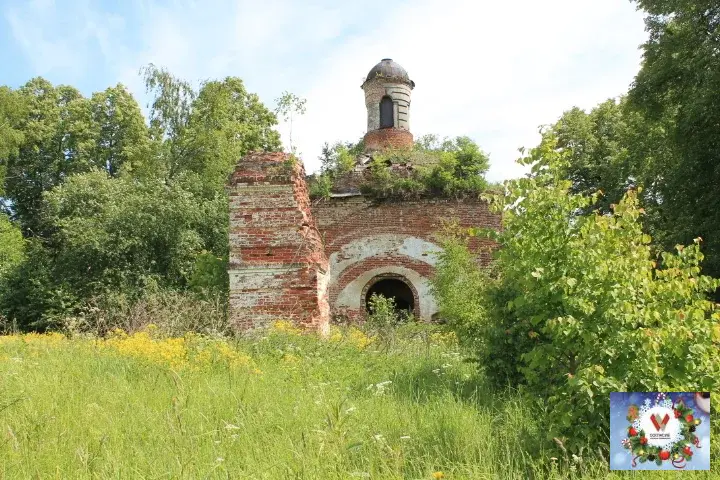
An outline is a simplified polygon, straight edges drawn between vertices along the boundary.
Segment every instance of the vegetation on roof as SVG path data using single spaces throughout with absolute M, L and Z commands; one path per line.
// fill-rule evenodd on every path
M 487 189 L 488 183 L 484 176 L 489 166 L 489 158 L 471 138 L 462 136 L 453 139 L 447 138 L 441 139 L 435 135 L 426 135 L 419 138 L 411 149 L 389 149 L 380 153 L 372 153 L 364 167 L 356 171 L 355 166 L 363 166 L 358 160 L 364 148 L 361 143 L 336 143 L 332 147 L 326 144 L 321 157 L 321 173 L 310 177 L 310 194 L 312 198 L 328 198 L 349 175 L 354 176 L 359 192 L 372 198 L 401 198 L 406 199 L 432 197 L 457 198 L 477 197 Z

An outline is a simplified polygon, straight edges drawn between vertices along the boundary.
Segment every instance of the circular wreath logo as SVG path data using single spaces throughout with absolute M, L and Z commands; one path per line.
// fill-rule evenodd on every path
M 674 467 L 680 469 L 685 468 L 686 463 L 692 460 L 693 448 L 700 448 L 700 440 L 694 433 L 701 420 L 694 417 L 694 411 L 681 401 L 674 403 L 663 393 L 659 393 L 656 398 L 654 404 L 648 397 L 642 406 L 632 405 L 628 408 L 627 420 L 631 423 L 627 430 L 628 437 L 622 440 L 623 447 L 629 450 L 633 456 L 632 466 L 636 467 L 637 463 L 654 462 L 660 467 L 665 461 L 670 461 Z

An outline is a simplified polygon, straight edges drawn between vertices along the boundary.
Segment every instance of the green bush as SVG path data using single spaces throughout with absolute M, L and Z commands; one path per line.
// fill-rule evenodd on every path
M 85 300 L 71 312 L 57 319 L 57 328 L 70 335 L 90 333 L 97 336 L 103 336 L 117 328 L 130 333 L 144 330 L 151 325 L 162 335 L 179 337 L 191 332 L 212 336 L 225 335 L 229 336 L 233 333 L 227 321 L 227 299 L 224 294 L 204 291 L 202 295 L 149 286 L 140 296 L 132 296 L 122 292 L 111 292 Z
M 494 267 L 497 275 L 457 274 L 459 270 L 476 270 L 457 239 L 440 260 L 437 287 L 442 313 L 461 335 L 475 342 L 481 364 L 487 364 L 487 374 L 497 383 L 522 384 L 531 395 L 546 399 L 548 407 L 548 437 L 558 437 L 571 452 L 588 444 L 608 447 L 609 393 L 615 391 L 716 391 L 720 377 L 720 313 L 707 296 L 720 282 L 701 274 L 700 238 L 688 247 L 677 246 L 677 254 L 664 253 L 653 257 L 649 236 L 643 233 L 640 220 L 644 210 L 638 206 L 637 193 L 630 190 L 610 214 L 577 214 L 596 199 L 568 193 L 570 183 L 556 175 L 568 152 L 557 151 L 554 139 L 549 137 L 525 159 L 525 163 L 536 163 L 543 158 L 544 167 L 534 168 L 532 176 L 507 183 L 507 196 L 495 197 L 494 208 L 503 212 L 503 230 L 493 235 L 499 244 Z M 479 297 L 456 306 L 452 304 L 461 294 Z
M 309 197 L 314 199 L 323 198 L 329 198 L 332 192 L 333 182 L 329 174 L 322 174 L 318 175 L 313 175 L 308 178 Z
M 53 272 L 52 261 L 46 248 L 36 239 L 26 240 L 26 254 L 21 262 L 8 271 L 0 284 L 0 319 L 4 318 L 0 330 L 35 330 L 42 331 L 59 326 L 58 320 L 70 312 L 78 304 L 79 300 L 76 296 L 72 294 L 67 284 L 57 277 Z
M 193 186 L 179 181 L 168 184 L 159 180 L 138 181 L 128 177 L 110 178 L 106 172 L 96 171 L 69 177 L 63 184 L 44 194 L 41 222 L 48 233 L 47 238 L 26 241 L 28 251 L 23 260 L 3 276 L 7 279 L 0 283 L 0 313 L 23 329 L 43 329 L 57 327 L 60 320 L 67 315 L 75 315 L 88 299 L 106 294 L 125 294 L 135 299 L 141 297 L 146 289 L 152 286 L 180 291 L 191 290 L 211 298 L 227 294 L 227 197 L 221 193 L 209 199 L 202 196 Z
M 373 154 L 373 159 L 367 172 L 359 186 L 364 195 L 377 198 L 419 198 L 428 196 L 457 198 L 478 196 L 488 188 L 484 176 L 489 166 L 489 158 L 469 137 L 459 137 L 442 141 L 432 134 L 420 138 L 413 148 L 397 149 L 389 149 Z M 310 179 L 310 197 L 315 198 L 329 198 L 335 180 L 351 172 L 355 164 L 355 157 L 363 151 L 362 144 L 343 144 L 337 143 L 332 147 L 326 144 L 320 159 L 322 163 L 321 174 Z
M 6 214 L 0 212 L 0 283 L 3 276 L 16 265 L 21 262 L 24 256 L 25 242 L 22 236 L 20 229 L 12 223 Z
M 394 347 L 396 338 L 396 329 L 401 325 L 412 321 L 412 314 L 406 311 L 398 310 L 394 298 L 389 298 L 373 293 L 369 300 L 369 312 L 365 324 L 365 330 L 374 337 L 385 350 Z
M 402 149 L 391 149 L 375 155 L 370 168 L 370 174 L 361 187 L 361 191 L 366 195 L 383 198 L 393 197 L 406 198 L 418 198 L 428 196 L 435 196 L 455 198 L 478 196 L 486 190 L 488 185 L 484 175 L 488 168 L 489 162 L 488 158 L 473 141 L 466 137 L 459 137 L 453 141 L 448 140 L 440 146 L 429 147 L 421 145 L 412 150 Z M 410 169 L 396 168 L 397 165 L 410 165 Z

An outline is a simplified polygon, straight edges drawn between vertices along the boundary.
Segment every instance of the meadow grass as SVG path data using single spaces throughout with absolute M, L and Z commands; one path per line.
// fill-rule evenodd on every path
M 565 458 L 546 442 L 537 406 L 513 391 L 491 391 L 450 335 L 417 330 L 411 335 L 400 335 L 394 346 L 380 346 L 357 329 L 334 329 L 328 340 L 300 334 L 287 324 L 279 323 L 275 328 L 249 339 L 216 339 L 192 335 L 166 339 L 151 330 L 128 335 L 118 331 L 106 339 L 31 334 L 0 337 L 0 478 L 81 478 L 426 479 L 624 478 L 633 475 L 609 473 L 606 461 L 591 453 L 581 458 Z M 713 478 L 710 472 L 686 472 L 682 478 Z M 651 478 L 675 478 L 674 471 Z

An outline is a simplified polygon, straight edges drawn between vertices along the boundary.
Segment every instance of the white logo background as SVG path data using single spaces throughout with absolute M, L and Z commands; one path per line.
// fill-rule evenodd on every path
M 681 439 L 680 429 L 681 429 L 680 421 L 676 418 L 672 409 L 660 406 L 655 406 L 642 413 L 640 417 L 640 429 L 644 430 L 646 436 L 648 441 L 647 444 L 651 446 L 662 447 L 669 445 Z M 664 430 L 657 430 L 651 419 L 656 413 L 660 418 L 659 424 L 668 414 L 669 420 Z M 658 433 L 668 434 L 670 438 L 652 438 L 652 435 Z

